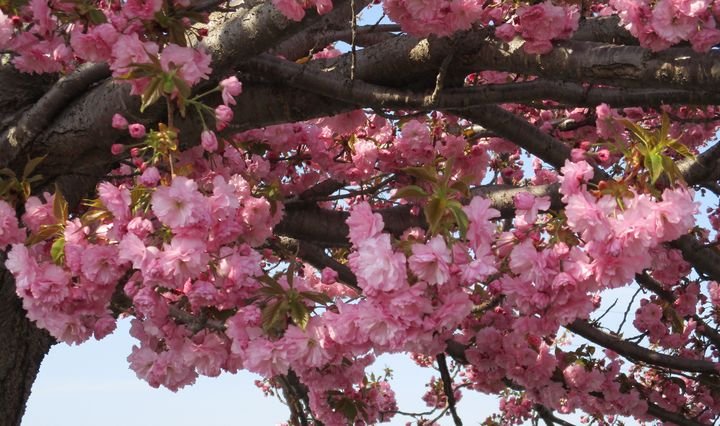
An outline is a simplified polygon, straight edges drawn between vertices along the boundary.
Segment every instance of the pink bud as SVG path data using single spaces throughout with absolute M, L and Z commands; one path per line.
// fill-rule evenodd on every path
M 128 121 L 121 115 L 117 113 L 113 115 L 112 120 L 112 127 L 116 129 L 126 129 L 128 126 Z
M 324 284 L 333 284 L 337 281 L 338 275 L 338 273 L 334 270 L 328 267 L 327 267 L 322 270 L 321 277 L 321 282 Z
M 234 114 L 232 110 L 228 106 L 224 105 L 219 105 L 215 110 L 216 126 L 216 130 L 220 131 L 224 129 L 233 118 Z
M 132 157 L 138 157 L 140 152 L 139 149 L 140 148 L 134 147 L 132 149 L 131 147 L 130 153 Z
M 124 145 L 120 144 L 113 144 L 111 147 L 111 153 L 114 155 L 118 155 L 122 153 L 125 149 Z
M 602 149 L 597 152 L 597 156 L 598 160 L 602 163 L 606 163 L 610 158 L 610 153 L 608 149 Z
M 213 152 L 217 150 L 218 146 L 218 142 L 215 133 L 211 131 L 206 130 L 201 133 L 201 144 L 205 150 L 209 152 Z
M 134 123 L 130 125 L 127 127 L 132 138 L 134 138 L 138 139 L 144 137 L 146 133 L 146 129 L 145 129 L 144 125 L 143 125 L 139 123 Z
M 149 187 L 153 187 L 157 184 L 160 179 L 160 175 L 156 167 L 147 167 L 140 177 L 140 182 L 144 185 Z

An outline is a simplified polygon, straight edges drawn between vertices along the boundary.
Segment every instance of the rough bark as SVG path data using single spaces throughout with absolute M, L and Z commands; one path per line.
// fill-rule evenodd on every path
M 0 426 L 19 426 L 25 410 L 26 402 L 30 394 L 32 385 L 39 370 L 40 364 L 54 342 L 53 338 L 45 331 L 38 328 L 28 320 L 19 300 L 15 293 L 15 288 L 12 276 L 4 267 L 4 257 L 0 257 L 0 348 L 0 412 Z

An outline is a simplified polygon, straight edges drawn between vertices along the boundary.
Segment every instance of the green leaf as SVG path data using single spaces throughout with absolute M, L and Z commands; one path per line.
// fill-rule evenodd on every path
M 103 12 L 97 9 L 93 8 L 88 11 L 87 15 L 90 22 L 96 25 L 102 24 L 107 22 L 107 18 Z
M 44 155 L 44 156 L 32 158 L 26 164 L 23 171 L 22 177 L 23 179 L 27 179 L 40 163 L 45 159 L 47 155 Z
M 685 182 L 684 178 L 672 158 L 663 155 L 662 160 L 663 164 L 663 168 L 669 179 L 671 183 L 678 181 Z
M 338 401 L 334 404 L 334 408 L 342 414 L 348 419 L 348 424 L 354 424 L 356 418 L 358 414 L 358 409 L 356 405 L 352 399 L 344 397 Z
M 5 168 L 0 169 L 0 175 L 3 175 L 11 178 L 15 178 L 16 176 L 15 172 L 7 167 Z
M 662 141 L 667 141 L 670 129 L 670 120 L 668 115 L 665 111 L 662 113 L 661 122 L 661 127 L 659 130 L 659 137 L 658 139 Z
M 281 295 L 285 294 L 285 291 L 281 285 L 274 279 L 266 274 L 255 278 L 259 281 L 267 285 L 268 290 L 274 293 L 274 294 Z
M 429 166 L 423 167 L 407 167 L 400 169 L 404 173 L 424 181 L 427 181 L 435 183 L 438 181 L 438 176 L 437 171 L 433 168 Z
M 393 199 L 404 198 L 402 199 L 417 198 L 425 198 L 429 196 L 429 195 L 425 190 L 420 187 L 416 185 L 408 185 L 397 190 L 392 197 Z
M 296 264 L 293 262 L 289 264 L 289 265 L 286 273 L 288 286 L 292 289 L 293 288 L 295 273 L 296 268 Z
M 61 228 L 58 224 L 52 224 L 48 225 L 41 225 L 37 233 L 30 235 L 27 239 L 25 244 L 29 246 L 48 239 L 55 236 L 59 235 Z
M 652 153 L 645 158 L 645 164 L 647 168 L 648 160 L 650 165 L 649 170 L 651 174 L 651 183 L 654 184 L 663 172 L 663 166 L 662 155 L 658 153 Z
M 65 240 L 64 236 L 61 236 L 55 240 L 52 245 L 50 250 L 51 256 L 53 260 L 56 265 L 62 266 L 64 262 L 64 254 Z
M 328 305 L 332 300 L 330 297 L 323 293 L 311 291 L 303 291 L 299 293 L 301 297 L 322 305 Z
M 686 158 L 690 158 L 694 159 L 695 155 L 690 151 L 688 147 L 680 143 L 676 140 L 672 140 L 667 143 L 667 147 L 669 147 L 682 156 Z
M 175 89 L 174 78 L 170 78 L 166 77 L 163 82 L 163 92 L 166 94 L 172 94 L 173 90 Z
M 651 148 L 654 144 L 653 142 L 654 138 L 653 135 L 645 129 L 633 122 L 626 119 L 620 120 L 620 122 L 629 130 L 632 135 L 646 146 Z
M 53 208 L 53 213 L 56 219 L 61 223 L 67 222 L 69 210 L 68 204 L 58 186 L 56 186 L 56 190 L 54 195 Z
M 441 197 L 433 197 L 428 204 L 424 209 L 425 216 L 428 223 L 430 227 L 431 232 L 435 232 L 437 229 L 445 213 L 446 205 L 446 199 Z
M 288 309 L 288 302 L 284 299 L 268 305 L 262 310 L 261 318 L 262 328 L 266 331 L 270 331 L 284 326 L 285 319 Z
M 304 330 L 308 323 L 310 318 L 310 314 L 306 306 L 301 301 L 297 300 L 293 300 L 289 305 L 290 316 L 294 324 Z
M 461 180 L 460 180 L 453 182 L 453 184 L 449 187 L 453 190 L 459 193 L 465 197 L 470 197 L 470 189 L 467 183 Z
M 469 224 L 469 220 L 466 214 L 462 208 L 462 205 L 456 201 L 452 201 L 448 203 L 448 207 L 452 213 L 454 217 L 460 233 L 461 237 L 464 238 L 467 233 L 468 228 Z
M 161 84 L 163 83 L 163 79 L 159 77 L 156 77 L 151 80 L 151 82 L 141 96 L 141 105 L 140 112 L 142 113 L 147 108 L 157 101 L 161 95 Z

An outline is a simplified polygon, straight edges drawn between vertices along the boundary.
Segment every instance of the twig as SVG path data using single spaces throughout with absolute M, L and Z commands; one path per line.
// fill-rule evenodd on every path
M 350 80 L 355 80 L 356 54 L 356 43 L 357 17 L 355 7 L 355 0 L 351 0 L 351 57 L 350 76 Z
M 620 334 L 623 327 L 627 319 L 630 310 L 633 304 L 636 297 L 641 291 L 641 289 L 638 289 L 634 294 L 624 313 L 623 318 L 617 329 L 616 334 Z
M 445 355 L 444 353 L 438 353 L 436 358 L 443 383 L 443 389 L 447 399 L 448 407 L 453 418 L 454 424 L 457 426 L 462 426 L 462 421 L 458 415 L 456 409 L 456 403 L 452 386 L 452 379 L 450 376 Z

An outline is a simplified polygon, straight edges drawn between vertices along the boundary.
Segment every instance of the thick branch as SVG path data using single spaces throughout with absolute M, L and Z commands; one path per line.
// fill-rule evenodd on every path
M 576 82 L 597 83 L 628 87 L 675 88 L 689 88 L 715 91 L 720 81 L 720 52 L 697 53 L 688 48 L 673 48 L 654 53 L 647 49 L 637 46 L 618 46 L 599 43 L 571 41 L 556 44 L 552 51 L 543 55 L 528 54 L 523 50 L 521 41 L 506 43 L 493 40 L 485 42 L 471 55 L 467 55 L 458 62 L 455 69 L 464 71 L 477 70 L 492 70 L 535 75 L 550 79 Z
M 31 109 L 22 115 L 16 126 L 9 129 L 0 136 L 0 150 L 3 154 L 0 158 L 0 168 L 8 166 L 15 158 L 18 153 L 52 122 L 54 118 L 76 98 L 83 94 L 90 86 L 110 76 L 110 71 L 107 64 L 86 64 L 73 73 L 61 79 L 40 99 L 35 103 Z
M 643 347 L 632 342 L 626 341 L 604 332 L 585 321 L 577 320 L 572 323 L 564 326 L 569 330 L 600 346 L 611 349 L 617 353 L 625 357 L 636 361 L 640 361 L 650 365 L 688 372 L 705 373 L 716 375 L 718 374 L 717 364 L 711 361 L 693 359 L 682 357 L 663 354 Z
M 301 88 L 336 100 L 367 107 L 392 108 L 427 110 L 435 109 L 457 111 L 483 105 L 514 102 L 533 102 L 541 100 L 555 100 L 569 105 L 584 106 L 596 106 L 602 103 L 608 103 L 615 107 L 659 105 L 671 103 L 688 103 L 700 105 L 712 105 L 720 103 L 720 92 L 697 91 L 674 89 L 625 89 L 601 87 L 585 87 L 579 84 L 546 80 L 538 80 L 526 82 L 477 86 L 441 91 L 434 96 L 432 89 L 417 91 L 390 88 L 357 80 L 351 81 L 333 68 L 318 71 L 311 65 L 301 65 L 266 54 L 248 62 L 252 70 L 295 88 Z

